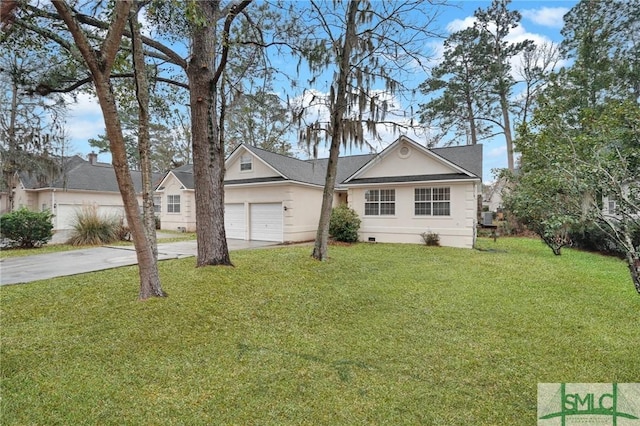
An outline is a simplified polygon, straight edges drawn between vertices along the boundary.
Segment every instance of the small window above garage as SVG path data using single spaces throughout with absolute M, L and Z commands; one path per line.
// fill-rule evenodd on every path
M 242 155 L 240 161 L 240 171 L 246 172 L 247 171 L 251 171 L 252 169 L 252 156 L 250 155 Z

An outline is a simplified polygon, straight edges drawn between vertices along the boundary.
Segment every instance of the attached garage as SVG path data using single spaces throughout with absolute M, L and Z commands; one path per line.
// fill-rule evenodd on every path
M 266 204 L 250 204 L 250 240 L 266 241 L 283 242 L 283 208 L 282 203 L 270 203 Z
M 74 224 L 76 220 L 77 215 L 80 210 L 80 207 L 75 205 L 58 204 L 55 208 L 54 229 L 72 229 Z
M 246 227 L 245 206 L 241 202 L 236 204 L 225 204 L 225 215 L 224 219 L 225 223 L 225 230 L 227 238 L 244 240 L 246 237 Z

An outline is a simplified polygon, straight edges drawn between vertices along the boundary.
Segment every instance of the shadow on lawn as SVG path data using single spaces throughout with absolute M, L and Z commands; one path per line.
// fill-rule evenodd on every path
M 508 250 L 504 249 L 491 248 L 483 247 L 475 247 L 474 249 L 481 252 L 498 253 L 508 253 Z

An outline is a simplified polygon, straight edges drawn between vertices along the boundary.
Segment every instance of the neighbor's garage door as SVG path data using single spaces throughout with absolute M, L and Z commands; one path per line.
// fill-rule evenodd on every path
M 245 208 L 244 204 L 225 204 L 225 217 L 224 215 L 226 238 L 245 240 L 245 232 L 246 228 L 245 223 Z
M 56 217 L 54 218 L 53 223 L 57 225 L 54 229 L 72 229 L 76 221 L 77 213 L 81 210 L 81 206 L 72 205 L 58 204 L 55 213 Z
M 250 240 L 270 241 L 283 242 L 283 208 L 281 203 L 273 203 L 269 204 L 250 204 Z

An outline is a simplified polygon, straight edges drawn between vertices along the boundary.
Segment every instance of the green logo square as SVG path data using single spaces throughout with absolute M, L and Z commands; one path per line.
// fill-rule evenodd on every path
M 537 417 L 539 426 L 552 426 L 557 425 L 564 426 L 573 425 L 640 426 L 640 383 L 538 383 L 538 410 Z

